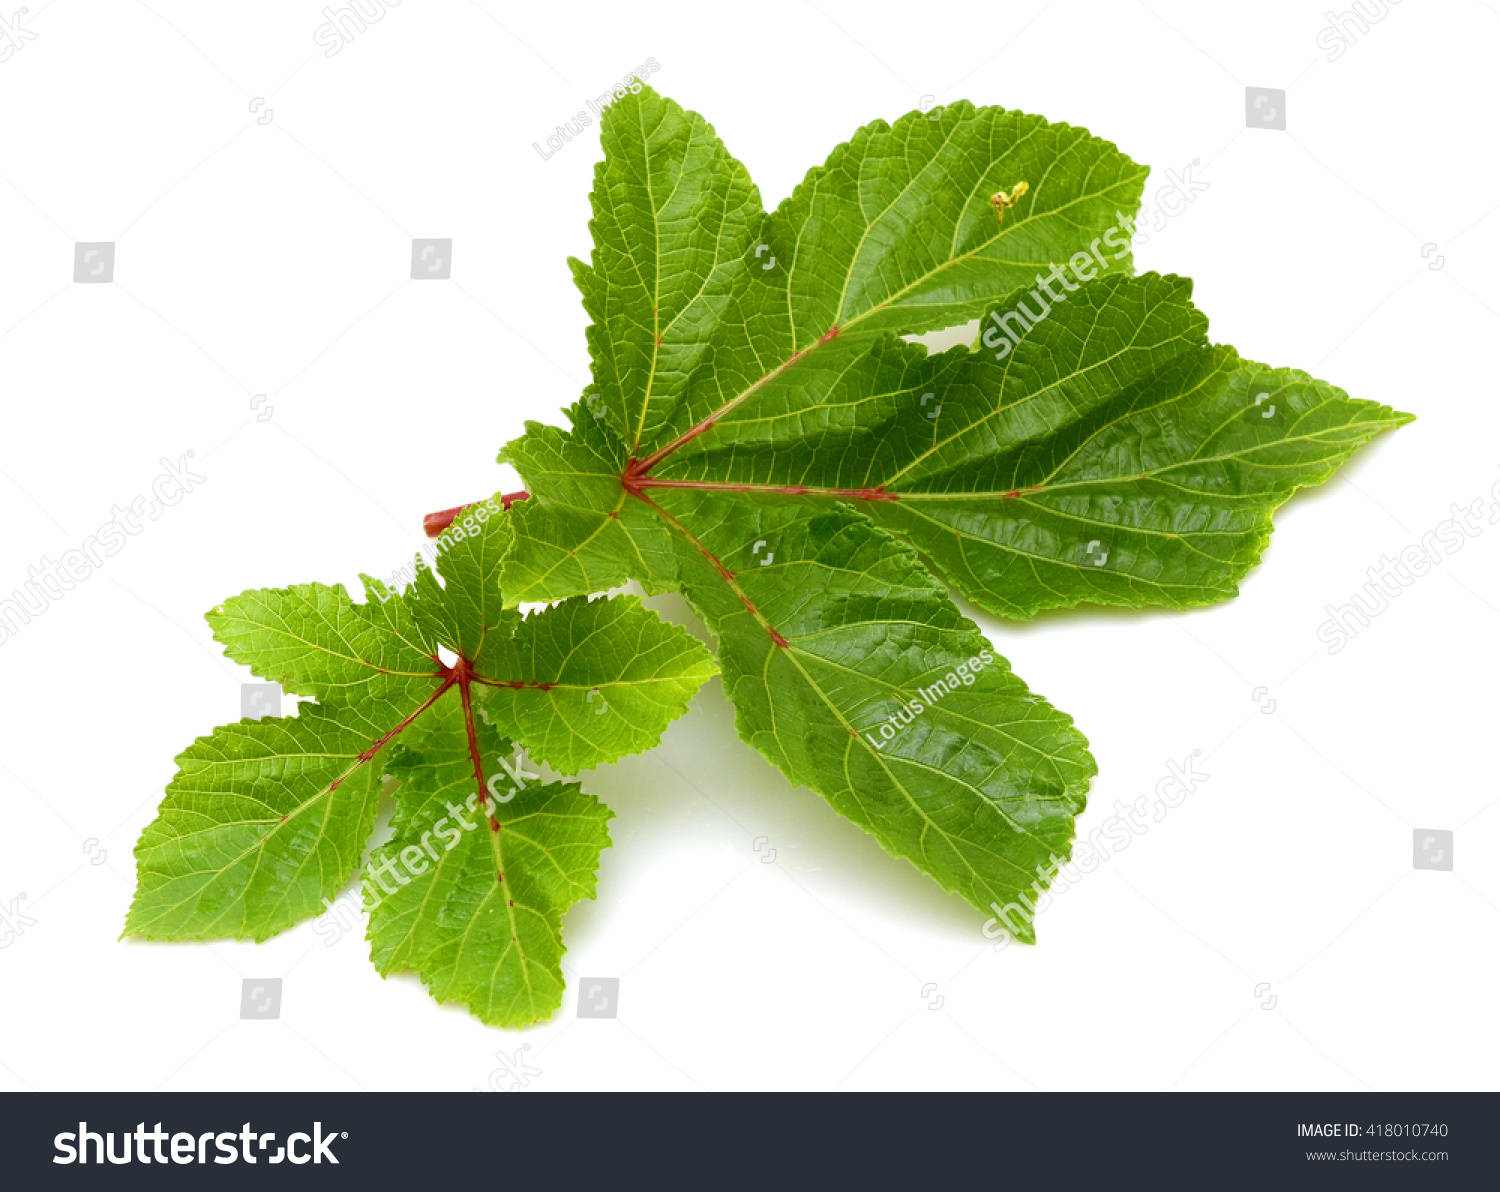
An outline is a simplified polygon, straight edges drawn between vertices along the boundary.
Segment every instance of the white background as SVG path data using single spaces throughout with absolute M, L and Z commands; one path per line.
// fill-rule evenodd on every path
M 1500 481 L 1494 350 L 1500 307 L 1500 169 L 1494 151 L 1500 7 L 1471 0 L 1395 6 L 1333 62 L 1317 41 L 1329 3 L 1104 2 L 553 5 L 406 1 L 328 58 L 314 40 L 321 4 L 33 0 L 22 24 L 38 35 L 0 64 L 0 389 L 5 417 L 0 442 L 1 597 L 23 584 L 29 566 L 77 545 L 189 448 L 206 483 L 0 648 L 0 904 L 37 920 L 0 950 L 0 1088 L 480 1088 L 521 1050 L 531 1088 L 1493 1089 L 1500 1049 L 1494 1005 L 1500 913 L 1500 812 L 1493 760 L 1500 529 L 1489 523 L 1334 656 L 1315 637 L 1327 603 L 1345 603 L 1384 553 L 1395 554 Z M 223 659 L 200 615 L 242 588 L 390 573 L 418 547 L 422 513 L 515 486 L 491 461 L 528 418 L 556 421 L 588 376 L 583 314 L 564 257 L 585 254 L 597 126 L 544 162 L 535 143 L 650 55 L 657 89 L 706 115 L 773 204 L 861 123 L 960 96 L 1086 126 L 1154 169 L 1146 199 L 1187 164 L 1211 187 L 1137 251 L 1139 267 L 1191 275 L 1214 337 L 1269 365 L 1294 365 L 1420 419 L 1372 446 L 1333 482 L 1282 510 L 1272 547 L 1235 602 L 1187 615 L 1064 614 L 1021 626 L 980 619 L 1020 676 L 1079 721 L 1100 763 L 1084 834 L 1196 748 L 1211 781 L 1039 916 L 1040 946 L 994 952 L 974 913 L 743 747 L 716 679 L 658 749 L 585 778 L 616 813 L 597 900 L 567 916 L 569 997 L 550 1024 L 504 1033 L 432 1001 L 414 977 L 378 979 L 357 930 L 327 947 L 308 923 L 266 944 L 157 945 L 117 942 L 134 875 L 131 849 L 189 741 L 238 716 L 242 672 Z M 454 238 L 452 281 L 409 281 L 413 236 Z M 1245 86 L 1287 87 L 1288 131 L 1245 129 Z M 285 979 L 280 1020 L 239 1021 L 241 977 Z M 73 241 L 117 242 L 113 284 L 72 284 Z M 1456 829 L 1454 873 L 1413 871 L 1413 829 Z M 576 1018 L 579 976 L 622 977 L 617 1020 Z

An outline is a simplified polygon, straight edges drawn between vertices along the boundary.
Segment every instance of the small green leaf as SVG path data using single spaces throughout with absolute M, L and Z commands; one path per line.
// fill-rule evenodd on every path
M 683 713 L 693 694 L 717 669 L 704 648 L 677 626 L 667 624 L 630 595 L 608 600 L 574 598 L 526 618 L 510 641 L 503 643 L 503 659 L 489 664 L 514 678 L 511 684 L 491 687 L 486 713 L 505 733 L 527 743 L 528 753 L 562 773 L 572 774 L 653 746 L 671 722 Z
M 474 796 L 473 765 L 457 710 L 450 704 L 403 749 L 393 770 L 402 780 L 395 837 L 373 853 L 365 881 L 372 960 L 382 974 L 403 969 L 415 970 L 439 1002 L 460 1001 L 486 1024 L 523 1026 L 550 1016 L 561 1004 L 564 989 L 562 915 L 577 900 L 594 897 L 599 856 L 608 843 L 609 810 L 574 784 L 525 781 L 507 791 L 508 802 L 479 805 Z M 506 756 L 512 745 L 484 724 L 477 733 L 482 757 Z
M 305 710 L 296 718 L 241 721 L 198 740 L 176 760 L 180 769 L 168 788 L 156 820 L 145 829 L 137 846 L 138 886 L 123 934 L 153 939 L 267 938 L 317 913 L 354 872 L 373 826 L 379 791 L 379 771 L 359 760 L 370 741 L 403 714 L 399 706 L 381 700 L 369 706 Z
M 412 620 L 429 639 L 437 641 L 481 668 L 490 661 L 485 652 L 496 639 L 502 641 L 515 631 L 520 619 L 514 612 L 507 612 L 500 588 L 501 561 L 512 544 L 511 528 L 498 501 L 493 498 L 474 507 L 466 521 L 460 521 L 437 541 L 442 584 L 431 566 L 420 566 L 407 600 L 395 602 L 410 607 Z
M 664 623 L 635 597 L 573 601 L 524 616 L 507 607 L 498 583 L 500 561 L 511 544 L 509 521 L 470 515 L 440 540 L 436 570 L 421 568 L 414 586 L 399 594 L 367 578 L 367 601 L 357 605 L 344 588 L 313 585 L 246 592 L 208 615 L 230 658 L 319 702 L 302 704 L 296 717 L 246 721 L 220 728 L 185 751 L 157 816 L 137 845 L 139 881 L 124 933 L 154 939 L 265 938 L 319 912 L 355 872 L 373 827 L 384 772 L 401 774 L 395 839 L 374 856 L 372 876 L 416 844 L 427 850 L 446 810 L 432 801 L 439 791 L 468 806 L 479 825 L 432 870 L 441 886 L 421 907 L 473 908 L 452 973 L 428 956 L 443 949 L 441 925 L 419 916 L 393 935 L 385 930 L 410 897 L 406 885 L 381 914 L 376 957 L 382 969 L 407 965 L 423 973 L 439 997 L 464 999 L 487 1022 L 531 1021 L 554 1010 L 561 996 L 561 915 L 578 897 L 591 896 L 608 810 L 572 784 L 541 785 L 512 777 L 503 761 L 513 744 L 567 773 L 604 764 L 654 745 L 716 667 L 705 649 L 681 628 Z M 503 908 L 517 947 L 507 953 L 486 908 Z M 499 949 L 490 968 L 470 967 L 466 944 Z M 493 890 L 508 867 L 511 893 L 496 903 Z
M 390 599 L 387 591 L 365 576 L 367 602 L 356 605 L 343 585 L 302 584 L 283 589 L 255 589 L 233 597 L 205 616 L 229 659 L 246 666 L 263 679 L 280 683 L 287 692 L 347 703 L 384 694 L 411 678 L 429 678 L 434 671 L 433 644 L 412 620 L 407 601 Z

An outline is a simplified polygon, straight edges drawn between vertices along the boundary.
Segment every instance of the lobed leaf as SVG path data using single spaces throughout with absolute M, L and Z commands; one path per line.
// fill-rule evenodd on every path
M 844 372 L 815 416 L 764 414 L 743 427 L 735 410 L 716 431 L 687 445 L 654 474 L 665 484 L 802 490 L 796 499 L 818 506 L 851 499 L 875 522 L 907 539 L 948 583 L 989 612 L 1016 617 L 1079 603 L 1187 608 L 1232 596 L 1269 541 L 1273 513 L 1297 488 L 1319 484 L 1370 438 L 1411 418 L 1293 370 L 1268 368 L 1208 343 L 1206 318 L 1190 304 L 1190 281 L 1150 274 L 1138 278 L 1109 277 L 1081 285 L 1011 344 L 990 331 L 1001 352 L 982 346 L 930 356 L 920 347 L 889 338 Z
M 421 737 L 404 748 L 393 770 L 401 778 L 400 811 L 393 839 L 373 852 L 365 883 L 372 960 L 382 975 L 401 969 L 415 970 L 439 1002 L 460 1001 L 488 1025 L 519 1026 L 547 1018 L 560 1006 L 564 990 L 562 915 L 577 900 L 594 897 L 600 852 L 610 844 L 606 825 L 613 813 L 574 784 L 525 781 L 507 802 L 475 807 L 472 762 L 459 718 L 452 705 L 426 725 Z M 483 756 L 507 756 L 512 745 L 486 724 L 478 731 Z
M 574 774 L 623 755 L 652 748 L 671 721 L 682 715 L 696 689 L 718 669 L 702 646 L 679 627 L 667 624 L 630 595 L 608 600 L 574 598 L 525 619 L 505 647 L 505 657 L 496 667 L 514 677 L 513 684 L 492 688 L 486 709 L 490 718 L 512 736 L 527 743 L 528 752 L 561 773 Z
M 988 646 L 946 596 L 945 583 L 989 611 L 1015 617 L 1082 603 L 1183 608 L 1231 596 L 1268 541 L 1273 511 L 1298 487 L 1319 483 L 1372 436 L 1409 418 L 1292 370 L 1265 368 L 1211 343 L 1184 279 L 1132 275 L 1128 236 L 1145 172 L 1106 142 L 1036 117 L 963 103 L 862 128 L 768 215 L 747 175 L 701 118 L 648 91 L 617 102 L 603 118 L 604 159 L 595 174 L 592 260 L 572 264 L 589 316 L 594 379 L 563 430 L 533 424 L 500 455 L 521 473 L 531 498 L 510 511 L 516 534 L 502 573 L 512 600 L 556 600 L 637 580 L 649 593 L 681 589 L 715 632 L 740 734 L 772 762 L 945 886 L 981 909 L 1048 882 L 1054 860 L 1066 858 L 1095 764 L 1069 718 L 1029 691 L 1001 658 L 974 671 Z M 982 317 L 978 343 L 935 355 L 899 337 Z M 972 678 L 933 700 L 926 693 L 948 674 Z
M 433 863 L 415 907 L 404 885 L 371 925 L 379 968 L 415 967 L 442 1000 L 459 998 L 490 1022 L 530 1021 L 555 1009 L 561 996 L 561 915 L 572 902 L 591 893 L 609 811 L 574 785 L 519 781 L 505 761 L 513 744 L 567 773 L 604 764 L 654 745 L 716 668 L 706 650 L 681 628 L 663 623 L 635 597 L 571 601 L 524 616 L 507 607 L 497 580 L 511 534 L 508 520 L 471 517 L 443 536 L 436 570 L 424 568 L 404 593 L 366 579 L 366 602 L 356 604 L 342 586 L 307 585 L 249 592 L 225 602 L 207 618 L 232 659 L 319 702 L 303 704 L 295 717 L 245 721 L 218 729 L 185 751 L 157 816 L 137 844 L 139 881 L 124 933 L 154 939 L 266 938 L 318 912 L 353 876 L 373 828 L 383 773 L 401 774 L 394 839 L 372 856 L 372 877 L 419 846 Z M 438 857 L 431 839 L 448 810 L 433 801 L 439 793 L 469 807 L 476 823 Z M 498 873 L 506 873 L 508 896 L 495 902 Z M 456 935 L 445 934 L 461 907 L 467 916 Z M 477 948 L 493 965 L 470 964 Z
M 156 819 L 144 830 L 136 848 L 138 883 L 123 934 L 150 939 L 265 939 L 320 911 L 323 899 L 334 897 L 357 866 L 374 823 L 379 793 L 379 771 L 359 760 L 370 741 L 403 713 L 393 702 L 377 701 L 367 706 L 304 710 L 297 718 L 249 720 L 219 728 L 184 751 Z
M 808 374 L 830 375 L 880 333 L 922 331 L 961 323 L 1081 247 L 1113 231 L 1119 242 L 1110 267 L 1130 268 L 1129 239 L 1118 234 L 1118 212 L 1136 210 L 1147 171 L 1103 140 L 1039 117 L 961 102 L 864 127 L 813 171 L 774 213 L 766 215 L 746 171 L 701 117 L 645 88 L 611 107 L 600 132 L 606 157 L 595 173 L 592 259 L 571 264 L 592 323 L 588 336 L 595 369 L 589 406 L 642 457 L 753 395 L 760 409 L 808 409 L 819 401 Z M 1001 217 L 990 200 L 1020 183 L 1029 187 Z
M 701 541 L 735 572 L 726 583 L 698 552 L 682 551 L 686 594 L 718 636 L 726 692 L 735 705 L 738 733 L 795 782 L 814 789 L 880 843 L 980 909 L 1009 903 L 1032 886 L 1053 855 L 1066 856 L 1095 765 L 1070 718 L 1027 689 L 907 548 L 847 507 L 823 510 L 692 493 L 671 502 L 682 522 L 706 528 Z M 756 562 L 756 541 L 775 545 L 764 567 Z M 1017 936 L 1031 940 L 1029 923 L 1017 923 Z

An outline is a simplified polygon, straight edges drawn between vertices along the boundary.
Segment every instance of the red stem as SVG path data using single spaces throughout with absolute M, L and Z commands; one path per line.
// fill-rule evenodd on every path
M 893 501 L 901 499 L 899 494 L 887 492 L 883 487 L 868 487 L 853 489 L 841 489 L 815 486 L 661 479 L 642 475 L 633 482 L 635 489 L 662 488 L 729 491 L 778 495 L 842 497 L 874 501 Z
M 364 764 L 373 759 L 382 747 L 412 723 L 459 680 L 451 671 L 434 692 L 419 706 L 378 739 L 357 757 L 356 766 Z M 345 774 L 330 784 L 330 791 L 336 790 L 349 775 Z
M 460 688 L 468 748 L 477 788 L 477 802 L 480 807 L 487 805 L 487 789 L 473 712 L 471 693 L 471 682 L 475 677 L 468 660 L 461 657 L 453 669 L 453 674 Z M 492 812 L 488 818 L 490 830 L 498 832 L 501 827 Z
M 427 514 L 423 520 L 424 531 L 429 538 L 437 538 L 466 510 L 478 503 L 474 502 Z M 529 499 L 529 493 L 523 490 L 502 494 L 500 498 L 503 508 L 508 510 L 514 502 Z
M 637 496 L 653 509 L 706 558 L 735 593 L 752 617 L 761 624 L 778 647 L 787 648 L 790 644 L 775 628 L 746 594 L 737 582 L 735 576 L 714 553 L 675 518 L 643 493 L 637 492 Z
M 721 418 L 759 391 L 764 385 L 840 334 L 841 328 L 835 324 L 810 346 L 799 350 L 709 416 L 642 460 L 631 458 L 620 478 L 625 492 L 645 502 L 703 554 L 733 590 L 752 616 L 765 628 L 777 647 L 786 648 L 790 645 L 747 596 L 723 562 L 679 522 L 645 494 L 648 488 L 686 488 L 773 493 L 787 495 L 819 495 L 870 500 L 898 500 L 898 494 L 888 493 L 881 487 L 854 489 L 835 489 L 793 485 L 760 485 L 651 479 L 650 472 L 684 445 L 712 428 Z M 480 802 L 484 801 L 484 779 L 473 728 L 469 691 L 472 674 L 463 662 L 464 670 L 459 676 L 477 781 L 480 785 Z M 464 505 L 425 516 L 424 529 L 429 537 L 438 537 L 468 506 Z M 515 501 L 529 498 L 525 491 L 502 496 L 502 504 L 507 511 Z M 498 825 L 491 816 L 491 827 L 498 831 Z
M 632 458 L 621 476 L 622 485 L 629 494 L 640 497 L 644 487 L 724 487 L 739 491 L 761 491 L 761 489 L 730 485 L 689 484 L 685 482 L 648 481 L 648 475 L 655 467 L 691 440 L 705 433 L 730 411 L 751 397 L 765 385 L 820 347 L 837 338 L 843 328 L 835 324 L 809 347 L 800 349 L 706 418 L 643 460 Z M 874 500 L 897 498 L 881 489 L 841 490 L 820 490 L 797 486 L 778 486 L 764 490 L 799 495 L 814 493 Z M 438 538 L 469 505 L 463 505 L 426 515 L 422 524 L 428 537 Z M 503 507 L 508 510 L 514 501 L 528 499 L 529 493 L 522 491 L 501 496 Z
M 639 476 L 643 477 L 662 461 L 688 442 L 706 432 L 730 411 L 753 395 L 767 383 L 806 357 L 808 353 L 837 337 L 841 330 L 840 326 L 834 326 L 809 347 L 797 350 L 781 364 L 760 378 L 748 388 L 699 423 L 640 462 L 632 460 L 627 473 L 637 471 Z

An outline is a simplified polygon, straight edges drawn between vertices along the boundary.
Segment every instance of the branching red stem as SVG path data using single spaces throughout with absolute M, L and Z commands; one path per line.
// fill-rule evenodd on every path
M 447 671 L 445 679 L 426 700 L 397 724 L 380 737 L 357 757 L 356 766 L 364 764 L 373 759 L 382 747 L 415 721 L 418 717 L 435 703 L 457 680 L 451 671 Z M 349 775 L 345 774 L 330 784 L 329 791 L 336 790 Z
M 898 500 L 900 496 L 879 486 L 854 489 L 839 489 L 797 485 L 780 485 L 656 479 L 650 475 L 654 468 L 689 442 L 710 430 L 718 421 L 796 363 L 840 334 L 841 328 L 835 324 L 810 346 L 800 349 L 710 415 L 643 459 L 632 457 L 621 474 L 621 484 L 626 493 L 645 502 L 700 551 L 726 581 L 755 619 L 765 628 L 777 646 L 785 649 L 790 645 L 747 596 L 732 574 L 717 556 L 646 494 L 649 488 L 717 490 L 799 496 L 814 495 L 876 501 Z M 484 801 L 483 776 L 473 732 L 469 693 L 470 673 L 459 677 L 477 780 L 480 784 L 480 802 Z M 426 515 L 423 527 L 429 537 L 438 537 L 469 505 Z M 528 499 L 529 494 L 523 491 L 501 497 L 506 510 L 516 500 Z M 523 684 L 507 683 L 495 685 L 518 687 Z
M 434 538 L 439 536 L 460 516 L 467 510 L 473 507 L 478 502 L 466 504 L 427 514 L 423 520 L 423 528 L 427 537 Z M 522 490 L 511 493 L 502 494 L 500 498 L 503 508 L 507 510 L 515 503 L 529 498 L 529 492 Z
M 477 786 L 477 802 L 482 809 L 487 803 L 487 789 L 475 723 L 471 694 L 471 683 L 474 677 L 472 667 L 467 659 L 460 657 L 453 668 L 453 678 L 459 683 L 469 753 Z M 489 821 L 493 830 L 499 830 L 492 814 Z

